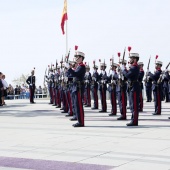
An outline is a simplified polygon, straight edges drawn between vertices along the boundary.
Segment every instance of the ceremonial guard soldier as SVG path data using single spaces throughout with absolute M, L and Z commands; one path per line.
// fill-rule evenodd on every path
M 94 102 L 94 104 L 92 108 L 93 109 L 98 109 L 98 85 L 99 75 L 97 69 L 98 71 L 98 67 L 99 66 L 95 65 L 95 61 L 93 61 L 93 70 L 94 68 L 93 72 L 91 86 L 91 90 Z
M 35 103 L 34 100 L 35 84 L 35 76 L 34 75 L 35 71 L 33 69 L 31 72 L 31 77 L 30 75 L 26 81 L 26 82 L 29 86 L 30 94 L 30 103 L 33 104 Z
M 111 69 L 110 67 L 111 72 L 109 77 L 108 78 L 108 85 L 109 83 L 108 90 L 110 95 L 111 107 L 112 107 L 111 112 L 109 115 L 109 116 L 113 116 L 117 114 L 117 109 L 116 94 L 116 86 L 118 78 L 118 75 L 116 71 L 117 65 L 117 64 L 113 62 L 113 57 L 111 60 Z
M 146 77 L 144 80 L 145 84 L 146 96 L 147 99 L 146 102 L 151 102 L 152 100 L 152 79 L 147 76 Z
M 86 103 L 85 107 L 91 107 L 91 99 L 90 90 L 91 86 L 90 88 L 91 84 L 92 78 L 91 76 L 89 63 L 87 66 L 86 64 L 86 71 L 84 79 L 85 86 L 85 90 L 84 94 L 86 99 Z
M 127 103 L 127 78 L 123 76 L 123 74 L 120 68 L 120 66 L 119 66 L 118 70 L 119 74 L 119 78 L 116 88 L 118 103 L 120 111 L 121 116 L 116 119 L 119 120 L 126 120 L 126 116 L 127 108 L 126 109 Z M 120 59 L 119 64 L 121 64 L 123 66 L 124 66 L 125 69 L 123 70 L 127 72 L 126 66 L 127 62 L 127 61 L 123 59 Z
M 72 125 L 75 127 L 83 127 L 84 125 L 84 112 L 82 100 L 82 96 L 84 89 L 84 81 L 85 71 L 86 73 L 85 65 L 83 63 L 84 57 L 85 59 L 85 54 L 81 52 L 77 51 L 76 50 L 75 56 L 75 60 L 78 64 L 77 68 L 74 71 L 71 67 L 69 63 L 65 63 L 65 67 L 69 68 L 68 69 L 68 73 L 69 73 L 74 77 L 73 80 L 73 86 L 72 90 L 74 94 L 74 103 L 76 103 L 75 108 L 76 115 L 78 122 L 78 123 Z
M 63 73 L 62 80 L 62 97 L 63 107 L 63 111 L 60 113 L 68 113 L 68 109 L 67 94 L 67 87 L 68 75 L 69 73 L 67 71 L 67 66 L 66 68 L 64 62 L 62 66 L 64 68 L 63 72 L 61 73 Z
M 61 107 L 61 103 L 60 90 L 60 67 L 61 66 L 57 65 L 57 68 L 55 76 L 56 85 L 55 83 L 56 91 L 56 108 L 60 108 Z
M 165 102 L 170 102 L 169 93 L 170 88 L 169 90 L 169 84 L 170 78 L 168 70 L 166 70 L 164 74 L 163 81 L 162 79 L 163 85 L 163 90 L 165 98 Z
M 143 66 L 144 66 L 143 62 L 138 62 L 138 65 L 140 70 L 139 71 L 139 75 L 138 79 L 140 87 L 139 103 L 139 111 L 141 111 L 142 113 L 143 109 L 143 92 L 142 94 L 143 90 L 143 81 L 144 73 Z
M 105 61 L 104 63 L 100 63 L 100 66 L 101 72 L 99 76 L 99 90 L 101 102 L 101 107 L 102 107 L 100 111 L 98 112 L 107 112 L 107 105 L 106 98 L 107 82 L 107 74 L 105 70 L 106 68 L 106 66 Z
M 129 53 L 130 62 L 131 66 L 127 73 L 126 69 L 125 71 L 125 67 L 123 64 L 122 67 L 123 75 L 127 78 L 129 83 L 128 82 L 129 95 L 130 105 L 130 109 L 132 113 L 131 122 L 126 125 L 128 126 L 138 126 L 138 117 L 139 111 L 138 113 L 139 101 L 139 91 L 140 89 L 138 80 L 139 74 L 139 68 L 137 64 L 137 63 L 139 59 L 139 54 L 137 53 Z
M 162 87 L 160 79 L 159 79 L 162 72 L 161 68 L 162 66 L 162 62 L 160 61 L 156 61 L 156 63 L 154 64 L 156 64 L 155 68 L 156 70 L 154 74 L 153 74 L 149 71 L 148 70 L 147 76 L 150 76 L 147 78 L 151 78 L 153 82 L 152 87 L 154 98 L 155 111 L 154 111 L 153 115 L 161 115 L 161 103 L 162 97 L 161 93 Z

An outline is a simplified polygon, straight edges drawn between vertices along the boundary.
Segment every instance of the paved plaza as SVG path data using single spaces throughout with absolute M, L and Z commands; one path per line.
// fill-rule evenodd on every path
M 130 120 L 131 115 L 128 109 L 128 120 L 124 121 L 117 121 L 116 119 L 120 115 L 119 111 L 116 117 L 109 117 L 108 115 L 111 109 L 108 100 L 108 113 L 99 113 L 98 110 L 92 110 L 89 108 L 85 108 L 85 127 L 77 128 L 72 127 L 73 122 L 69 121 L 69 118 L 58 109 L 48 104 L 50 100 L 38 99 L 36 100 L 36 104 L 29 104 L 29 100 L 24 99 L 18 100 L 6 100 L 7 105 L 0 108 L 0 170 L 25 170 L 29 169 L 40 170 L 108 170 L 112 169 L 117 170 L 146 170 L 150 169 L 159 170 L 170 170 L 170 119 L 167 118 L 170 116 L 170 103 L 162 103 L 163 107 L 161 116 L 153 116 L 152 113 L 154 110 L 154 103 L 144 103 L 144 112 L 140 113 L 138 127 L 127 127 L 126 125 Z

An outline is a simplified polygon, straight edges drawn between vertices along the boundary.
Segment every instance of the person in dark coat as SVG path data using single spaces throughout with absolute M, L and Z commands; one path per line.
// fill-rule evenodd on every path
M 30 94 L 30 102 L 31 104 L 35 104 L 34 100 L 35 86 L 36 88 L 35 83 L 36 79 L 34 75 L 35 71 L 33 69 L 31 72 L 31 77 L 30 75 L 26 81 L 26 82 L 29 86 Z
M 83 65 L 83 61 L 85 57 L 85 54 L 81 52 L 77 51 L 76 50 L 75 57 L 75 61 L 76 61 L 78 65 L 76 69 L 74 70 L 72 69 L 70 64 L 69 63 L 65 63 L 65 67 L 68 68 L 68 74 L 71 74 L 73 77 L 73 85 L 72 90 L 74 94 L 74 103 L 76 103 L 75 109 L 76 115 L 78 122 L 74 124 L 73 123 L 73 127 L 83 127 L 84 125 L 84 112 L 82 100 L 84 89 L 84 78 L 86 70 L 85 65 L 84 63 Z
M 156 61 L 155 69 L 156 69 L 154 73 L 151 73 L 149 70 L 147 74 L 148 78 L 151 78 L 153 82 L 152 87 L 154 98 L 154 102 L 155 110 L 153 114 L 154 115 L 161 115 L 161 108 L 162 92 L 162 81 L 160 80 L 160 76 L 162 72 L 161 68 L 163 63 L 160 61 Z
M 129 63 L 131 64 L 130 70 L 129 68 L 128 73 L 123 65 L 122 68 L 121 67 L 124 76 L 128 79 L 129 98 L 130 102 L 130 109 L 132 114 L 131 118 L 131 122 L 126 125 L 129 126 L 138 126 L 138 122 L 139 106 L 139 97 L 140 89 L 138 80 L 139 74 L 139 67 L 137 63 L 139 59 L 139 54 L 137 53 L 129 53 L 129 57 L 130 59 Z

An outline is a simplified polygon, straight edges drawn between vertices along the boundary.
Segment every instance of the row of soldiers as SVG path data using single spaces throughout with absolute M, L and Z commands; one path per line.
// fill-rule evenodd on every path
M 84 127 L 84 112 L 83 103 L 87 107 L 91 107 L 91 93 L 94 100 L 93 107 L 90 109 L 99 109 L 98 98 L 98 91 L 99 91 L 101 102 L 101 110 L 98 112 L 107 112 L 106 92 L 109 91 L 110 100 L 111 104 L 111 112 L 109 116 L 117 115 L 117 100 L 121 116 L 116 119 L 119 120 L 126 120 L 127 104 L 129 100 L 129 108 L 132 114 L 131 118 L 131 122 L 126 125 L 129 126 L 138 126 L 138 119 L 139 111 L 143 111 L 143 97 L 142 93 L 143 87 L 144 72 L 143 68 L 144 64 L 141 62 L 139 62 L 139 53 L 129 53 L 129 64 L 127 69 L 127 62 L 124 58 L 119 60 L 119 64 L 114 63 L 113 57 L 110 61 L 110 70 L 108 76 L 105 70 L 107 66 L 105 63 L 100 63 L 100 67 L 101 73 L 98 73 L 98 66 L 93 61 L 93 72 L 91 75 L 89 65 L 84 64 L 83 61 L 85 57 L 84 53 L 77 51 L 76 52 L 74 57 L 74 61 L 61 62 L 61 65 L 56 64 L 56 69 L 49 68 L 49 74 L 45 75 L 48 86 L 50 97 L 50 103 L 64 111 L 61 113 L 67 113 L 66 117 L 67 116 L 72 116 L 71 121 L 79 121 L 75 124 L 72 125 L 75 127 Z M 167 70 L 161 71 L 162 64 L 163 65 L 161 61 L 156 61 L 155 66 L 155 72 L 151 73 L 148 69 L 145 78 L 145 84 L 146 88 L 147 100 L 149 103 L 152 99 L 152 93 L 150 88 L 152 88 L 154 97 L 155 110 L 153 115 L 161 115 L 161 102 L 165 95 L 166 102 L 170 102 L 168 94 L 164 95 L 163 96 L 162 89 L 165 89 L 165 92 L 169 94 L 169 84 L 170 76 Z

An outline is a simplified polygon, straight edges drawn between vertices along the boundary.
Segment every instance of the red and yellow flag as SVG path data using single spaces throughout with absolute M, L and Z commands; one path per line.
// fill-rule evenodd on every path
M 67 0 L 64 0 L 64 6 L 62 15 L 61 24 L 62 33 L 65 34 L 64 27 L 65 21 L 68 20 L 67 11 Z

